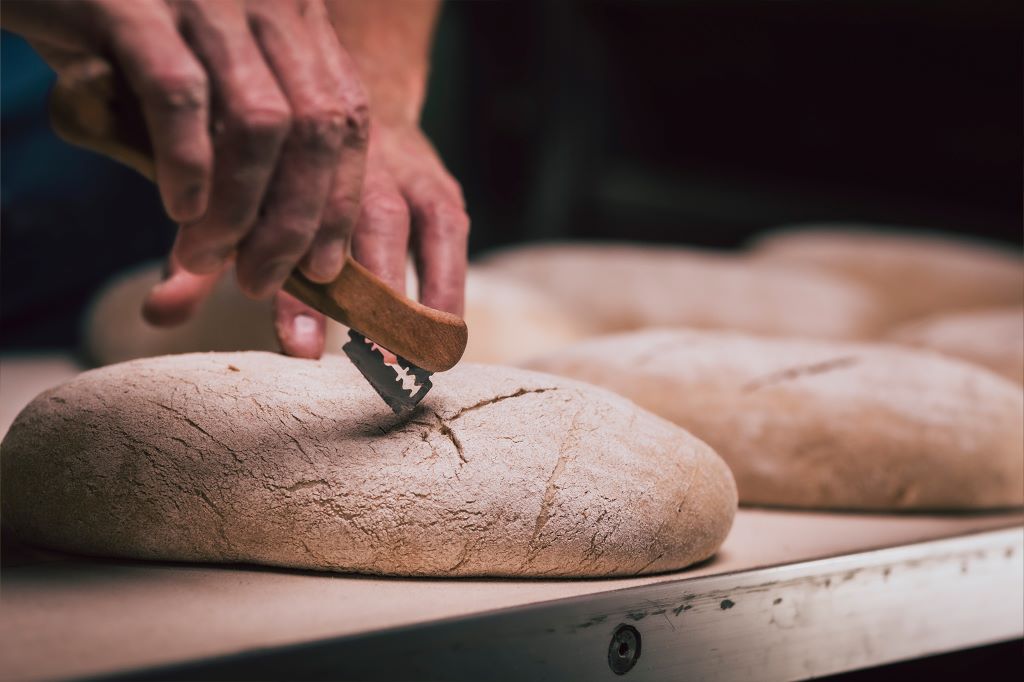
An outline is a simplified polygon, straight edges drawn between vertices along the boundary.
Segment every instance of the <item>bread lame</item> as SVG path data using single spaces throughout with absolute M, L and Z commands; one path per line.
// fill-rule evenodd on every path
M 459 361 L 466 347 L 468 332 L 464 321 L 457 316 L 426 307 L 394 291 L 349 256 L 338 278 L 327 284 L 312 282 L 296 270 L 285 283 L 285 290 L 314 309 L 349 327 L 350 341 L 343 345 L 343 351 L 389 407 L 400 417 L 412 412 L 431 388 L 430 374 L 450 369 Z M 104 61 L 84 62 L 79 69 L 61 75 L 50 98 L 50 113 L 53 126 L 58 135 L 71 143 L 97 151 L 128 165 L 152 180 L 155 176 L 155 168 L 145 125 L 137 103 L 125 87 L 118 87 L 117 79 Z M 387 364 L 382 348 L 390 350 L 397 358 L 397 364 Z

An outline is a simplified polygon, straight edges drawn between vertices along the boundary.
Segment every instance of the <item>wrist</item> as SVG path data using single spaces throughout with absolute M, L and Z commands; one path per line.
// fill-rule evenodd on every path
M 373 117 L 386 125 L 417 125 L 425 96 L 431 38 L 439 7 L 437 0 L 327 0 L 329 14 L 339 40 L 354 61 L 367 91 Z
M 385 73 L 375 72 L 372 64 L 365 69 L 360 67 L 370 104 L 371 116 L 378 124 L 389 127 L 418 126 L 426 91 L 426 68 L 422 69 L 420 73 Z

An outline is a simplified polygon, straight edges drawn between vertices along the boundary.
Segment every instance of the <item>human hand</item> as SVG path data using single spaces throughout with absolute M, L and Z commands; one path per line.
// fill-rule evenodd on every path
M 421 301 L 426 305 L 462 315 L 469 221 L 465 211 L 460 187 L 447 171 L 422 132 L 413 126 L 399 128 L 376 126 L 372 130 L 362 204 L 352 243 L 354 256 L 397 291 L 406 291 L 406 268 L 410 241 L 416 258 Z M 318 358 L 324 350 L 326 322 L 322 316 L 283 291 L 275 296 L 274 323 L 283 352 L 297 357 Z M 211 291 L 219 275 L 193 275 L 172 262 L 168 278 L 151 292 L 144 309 L 147 319 L 158 324 L 175 324 L 185 318 L 164 317 L 166 311 L 191 310 Z
M 81 0 L 61 2 L 5 2 L 4 26 L 25 35 L 58 72 L 84 59 L 109 58 L 140 101 L 155 159 L 156 179 L 167 213 L 181 225 L 171 258 L 175 269 L 209 278 L 234 259 L 240 288 L 252 297 L 265 297 L 278 290 L 296 265 L 313 281 L 330 282 L 341 269 L 357 213 L 365 160 L 368 127 L 366 99 L 351 60 L 338 42 L 321 0 L 134 0 Z M 184 319 L 197 301 L 191 296 L 156 296 L 148 308 L 154 319 Z
M 387 126 L 374 123 L 372 130 L 362 204 L 352 244 L 354 257 L 399 291 L 405 291 L 408 255 L 411 249 L 416 268 L 420 301 L 427 306 L 459 315 L 463 313 L 469 222 L 460 185 L 449 173 L 421 129 L 415 125 Z
M 459 315 L 463 314 L 469 223 L 460 186 L 448 172 L 419 126 L 390 127 L 373 125 L 361 206 L 352 242 L 353 256 L 397 291 L 405 293 L 408 256 L 411 248 L 415 260 L 420 301 L 427 306 Z M 323 316 L 281 291 L 275 301 L 275 327 L 285 353 L 307 357 L 318 357 L 322 354 L 326 327 Z

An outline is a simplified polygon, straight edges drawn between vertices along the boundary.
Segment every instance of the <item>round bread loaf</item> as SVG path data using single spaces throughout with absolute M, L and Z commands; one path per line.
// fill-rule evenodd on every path
M 252 301 L 239 291 L 231 274 L 222 278 L 209 298 L 189 321 L 174 327 L 154 327 L 143 320 L 140 312 L 147 293 L 161 278 L 161 265 L 153 263 L 115 277 L 95 298 L 86 319 L 85 340 L 87 356 L 96 364 L 103 365 L 146 357 L 203 351 L 278 350 L 279 346 L 274 333 L 271 301 Z M 470 333 L 463 362 L 512 363 L 559 348 L 585 336 L 583 329 L 571 315 L 541 293 L 521 283 L 471 269 L 467 277 L 465 316 Z M 328 319 L 325 352 L 337 354 L 348 340 L 346 327 Z M 412 284 L 410 296 L 415 296 L 415 275 L 410 271 L 408 281 Z
M 745 258 L 673 247 L 618 244 L 557 244 L 522 247 L 499 252 L 484 260 L 478 267 L 535 286 L 578 317 L 592 334 L 659 326 L 678 326 L 738 330 L 774 335 L 832 338 L 863 338 L 878 333 L 878 304 L 872 294 L 857 285 L 828 275 L 757 263 Z
M 465 318 L 470 331 L 464 361 L 484 363 L 516 363 L 564 347 L 587 336 L 585 329 L 568 310 L 527 284 L 471 268 L 467 276 Z
M 1024 260 L 1019 253 L 976 242 L 909 232 L 904 228 L 835 224 L 785 228 L 760 240 L 753 249 L 753 257 L 762 262 L 804 267 L 848 278 L 874 291 L 885 306 L 885 315 L 890 324 L 945 311 L 1021 304 L 1024 300 Z
M 85 317 L 84 338 L 85 351 L 90 361 L 100 366 L 145 357 L 200 351 L 279 350 L 274 330 L 270 301 L 255 301 L 244 296 L 235 285 L 233 274 L 224 277 L 217 283 L 209 297 L 190 320 L 173 327 L 155 327 L 146 322 L 141 315 L 143 303 L 150 289 L 161 280 L 161 264 L 149 263 L 114 277 L 94 298 Z
M 1002 508 L 1024 504 L 1024 397 L 1020 387 L 982 368 L 927 352 L 886 345 L 770 339 L 735 334 L 677 330 L 652 330 L 585 341 L 532 364 L 532 368 L 576 378 L 609 388 L 692 432 L 710 444 L 726 460 L 736 477 L 741 503 L 816 508 L 872 510 L 928 510 Z
M 1024 307 L 1016 306 L 936 315 L 910 322 L 896 328 L 888 334 L 887 340 L 901 344 L 932 349 L 946 355 L 957 357 L 988 368 L 1018 383 L 1024 384 Z
M 29 542 L 74 552 L 146 559 L 256 563 L 312 569 L 411 576 L 603 576 L 643 574 L 682 568 L 712 555 L 728 533 L 736 506 L 735 484 L 727 467 L 709 447 L 681 429 L 604 390 L 560 378 L 514 369 L 469 365 L 435 376 L 435 387 L 409 421 L 396 418 L 345 358 L 311 361 L 254 353 L 178 355 L 130 362 L 91 371 L 40 395 L 20 414 L 2 444 L 2 508 L 5 527 Z

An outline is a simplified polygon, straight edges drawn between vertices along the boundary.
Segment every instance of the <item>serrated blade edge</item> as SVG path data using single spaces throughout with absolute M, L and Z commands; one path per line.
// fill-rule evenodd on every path
M 412 411 L 433 386 L 430 380 L 431 372 L 424 370 L 397 356 L 398 368 L 385 362 L 383 355 L 374 343 L 358 332 L 350 329 L 348 333 L 350 341 L 344 344 L 342 349 L 360 372 L 383 400 L 397 415 L 401 416 Z

